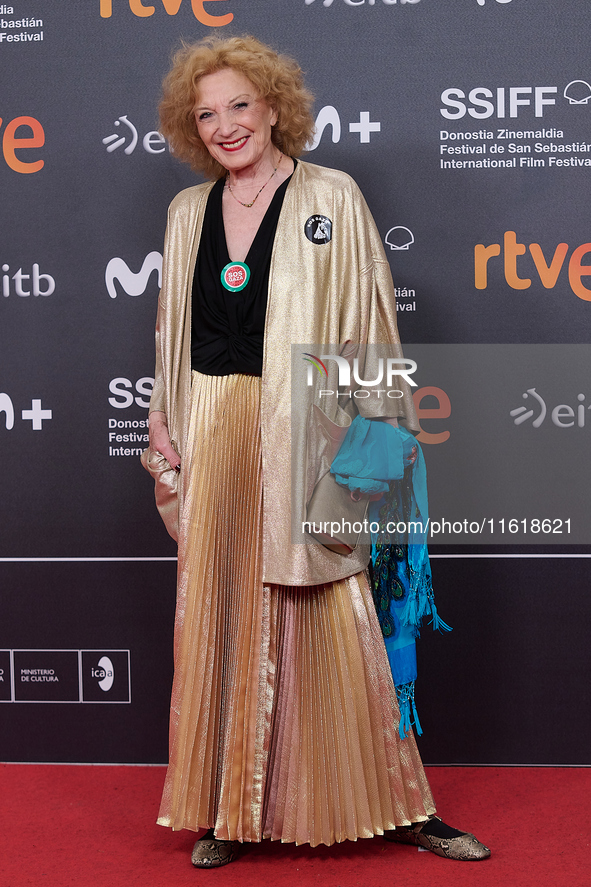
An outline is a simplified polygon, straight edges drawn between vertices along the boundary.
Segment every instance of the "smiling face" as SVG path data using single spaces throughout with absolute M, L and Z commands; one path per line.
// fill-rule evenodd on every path
M 244 75 L 233 69 L 228 68 L 200 78 L 195 109 L 195 118 L 199 135 L 210 154 L 227 169 L 235 172 L 251 168 L 255 174 L 258 168 L 265 168 L 269 162 L 273 165 L 274 150 L 271 140 L 271 129 L 278 119 L 276 113 L 265 101 L 258 98 L 256 88 Z

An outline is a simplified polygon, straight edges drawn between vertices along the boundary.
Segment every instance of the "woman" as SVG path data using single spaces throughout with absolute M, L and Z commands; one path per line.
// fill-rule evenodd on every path
M 296 161 L 312 134 L 311 100 L 296 64 L 250 37 L 207 40 L 179 51 L 164 84 L 160 126 L 176 155 L 215 180 L 179 193 L 170 207 L 158 317 L 156 378 L 150 409 L 150 461 L 164 456 L 163 487 L 169 491 L 178 479 L 179 552 L 174 681 L 171 712 L 170 762 L 158 822 L 174 828 L 210 829 L 194 846 L 193 864 L 209 868 L 233 860 L 237 842 L 271 839 L 316 845 L 392 832 L 393 839 L 422 844 L 453 858 L 482 858 L 490 853 L 472 836 L 450 829 L 434 817 L 435 808 L 413 736 L 400 740 L 395 693 L 366 576 L 368 549 L 362 546 L 343 556 L 320 545 L 292 543 L 291 511 L 304 518 L 308 493 L 305 429 L 291 427 L 291 343 L 398 343 L 391 276 L 373 221 L 356 185 L 346 174 Z M 363 402 L 360 414 L 417 429 L 408 386 L 400 400 Z M 302 415 L 307 415 L 316 389 L 301 387 Z M 335 401 L 330 418 L 338 421 L 342 411 Z

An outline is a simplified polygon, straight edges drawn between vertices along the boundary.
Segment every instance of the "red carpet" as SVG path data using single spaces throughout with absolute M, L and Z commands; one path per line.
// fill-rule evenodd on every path
M 157 767 L 10 765 L 0 765 L 0 887 L 130 887 L 180 887 L 209 884 L 219 887 L 273 887 L 279 885 L 337 887 L 545 887 L 586 887 L 591 883 L 588 817 L 591 792 L 591 769 L 503 768 L 427 768 L 441 816 L 452 824 L 472 831 L 493 849 L 492 859 L 479 863 L 453 863 L 412 847 L 389 844 L 379 838 L 314 849 L 276 844 L 246 845 L 238 861 L 218 871 L 197 871 L 190 865 L 190 852 L 195 836 L 187 831 L 172 833 L 154 824 L 165 769 Z

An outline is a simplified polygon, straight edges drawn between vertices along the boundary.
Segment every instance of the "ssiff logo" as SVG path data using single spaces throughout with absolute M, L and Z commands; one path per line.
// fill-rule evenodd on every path
M 494 117 L 499 119 L 516 118 L 525 114 L 531 116 L 531 109 L 535 118 L 544 118 L 547 109 L 557 105 L 555 96 L 561 92 L 558 86 L 502 86 L 492 87 L 478 86 L 471 88 L 452 87 L 444 89 L 441 94 L 441 100 L 444 107 L 439 108 L 441 115 L 448 120 L 460 120 L 467 114 L 476 120 L 484 120 Z M 574 79 L 568 83 L 561 94 L 571 106 L 583 105 L 588 106 L 591 98 L 591 83 L 582 79 Z M 563 131 L 548 132 L 531 130 L 519 134 L 517 138 L 563 137 Z M 506 129 L 498 129 L 497 138 L 504 139 L 511 137 Z M 492 138 L 493 134 L 482 137 Z
M 135 404 L 141 408 L 148 408 L 154 384 L 154 377 L 142 377 L 136 380 L 135 385 L 130 379 L 123 377 L 116 377 L 109 382 L 109 392 L 115 396 L 107 398 L 111 407 L 118 409 L 127 409 Z M 147 420 L 123 420 L 123 426 L 115 419 L 115 425 L 109 424 L 110 428 L 137 428 L 146 427 L 143 423 Z M 137 394 L 134 398 L 134 387 Z
M 229 2 L 229 0 L 189 0 L 194 17 L 202 24 L 209 27 L 220 27 L 230 24 L 235 17 L 232 12 L 213 15 L 206 11 L 204 7 L 205 2 L 209 5 L 214 2 Z M 144 18 L 151 17 L 156 11 L 156 7 L 141 0 L 127 0 L 131 12 L 137 17 Z M 188 0 L 173 0 L 160 0 L 167 14 L 173 16 L 177 14 L 182 4 L 185 9 L 189 4 Z M 113 13 L 113 0 L 99 0 L 100 16 L 104 18 L 110 18 Z M 115 0 L 118 7 L 124 5 L 125 0 Z
M 494 1 L 500 4 L 506 4 L 512 2 L 512 0 L 496 0 Z M 485 6 L 486 0 L 477 0 L 478 5 L 481 6 Z

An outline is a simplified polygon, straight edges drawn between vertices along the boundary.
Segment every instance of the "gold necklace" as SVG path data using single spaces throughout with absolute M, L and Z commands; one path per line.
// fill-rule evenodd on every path
M 254 204 L 258 197 L 262 191 L 274 176 L 279 166 L 283 156 L 283 154 L 281 153 L 277 164 L 268 180 L 264 183 L 255 196 L 253 200 L 249 203 L 245 203 L 239 200 L 236 196 L 232 190 L 228 170 L 226 177 L 228 188 L 231 194 L 238 203 L 247 208 L 251 208 Z

